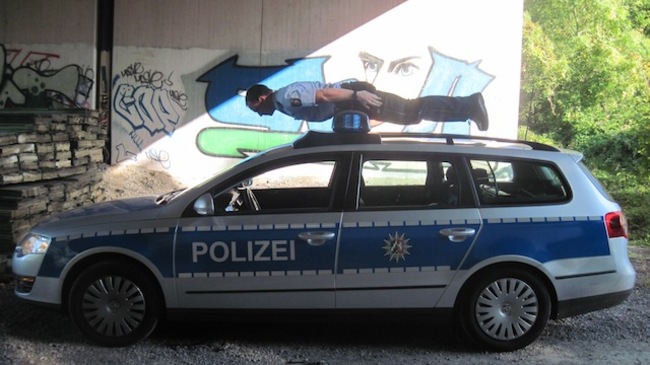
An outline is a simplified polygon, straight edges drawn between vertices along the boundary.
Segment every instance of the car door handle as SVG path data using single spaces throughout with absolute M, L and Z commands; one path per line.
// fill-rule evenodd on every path
M 441 230 L 440 229 L 440 234 L 448 238 L 452 242 L 461 242 L 465 241 L 469 237 L 475 235 L 476 230 L 472 228 L 446 228 Z
M 334 238 L 335 234 L 334 232 L 322 231 L 316 231 L 312 232 L 303 232 L 298 234 L 299 239 L 306 241 L 309 245 L 314 246 L 319 246 L 324 244 L 325 242 Z

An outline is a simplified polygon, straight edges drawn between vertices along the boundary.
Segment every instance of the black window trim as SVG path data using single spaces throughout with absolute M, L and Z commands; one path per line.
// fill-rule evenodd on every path
M 561 205 L 568 204 L 573 198 L 572 188 L 562 169 L 554 161 L 550 160 L 537 158 L 515 157 L 500 155 L 474 154 L 464 154 L 463 156 L 468 175 L 467 177 L 473 181 L 470 185 L 473 192 L 476 203 L 478 207 L 485 208 L 510 207 L 542 206 L 551 205 Z M 555 201 L 534 201 L 518 203 L 504 204 L 486 204 L 481 202 L 477 185 L 472 174 L 471 160 L 494 161 L 507 162 L 511 163 L 518 162 L 526 162 L 541 165 L 550 166 L 554 169 L 561 181 L 566 191 L 566 199 Z
M 308 153 L 294 156 L 287 156 L 267 161 L 255 166 L 247 168 L 234 175 L 227 179 L 222 181 L 211 187 L 206 187 L 206 190 L 197 195 L 197 198 L 207 193 L 217 196 L 226 192 L 236 186 L 245 179 L 251 176 L 256 176 L 270 170 L 296 164 L 320 161 L 334 161 L 335 164 L 330 183 L 330 187 L 332 190 L 329 204 L 327 208 L 270 209 L 264 210 L 264 206 L 260 211 L 223 212 L 217 211 L 210 217 L 221 217 L 245 215 L 270 214 L 324 213 L 327 212 L 341 212 L 343 209 L 343 200 L 348 183 L 347 181 L 345 171 L 350 171 L 350 166 L 352 159 L 352 152 L 347 151 L 325 153 L 321 152 Z M 182 217 L 197 217 L 193 207 L 195 199 L 193 199 L 183 212 Z
M 373 150 L 369 151 L 355 152 L 351 167 L 348 191 L 345 201 L 345 211 L 367 212 L 380 211 L 412 210 L 453 209 L 459 209 L 474 208 L 478 207 L 478 201 L 472 192 L 469 182 L 467 162 L 463 159 L 461 154 L 424 151 L 388 151 Z M 460 201 L 457 206 L 428 206 L 418 205 L 367 207 L 362 207 L 358 206 L 361 183 L 361 172 L 364 161 L 375 159 L 380 160 L 410 160 L 414 161 L 441 160 L 446 160 L 456 167 L 461 192 Z

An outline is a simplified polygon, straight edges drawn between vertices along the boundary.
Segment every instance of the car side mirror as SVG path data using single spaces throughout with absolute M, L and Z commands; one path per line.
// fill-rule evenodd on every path
M 205 193 L 198 198 L 194 203 L 193 207 L 196 213 L 203 216 L 208 215 L 213 215 L 215 210 L 214 205 L 214 201 L 210 193 Z

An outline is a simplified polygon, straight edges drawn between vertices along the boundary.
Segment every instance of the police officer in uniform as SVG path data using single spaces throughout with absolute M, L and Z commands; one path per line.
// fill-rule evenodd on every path
M 489 121 L 483 98 L 480 92 L 465 97 L 427 96 L 411 99 L 405 99 L 397 95 L 377 90 L 372 84 L 365 82 L 336 83 L 332 84 L 317 82 L 296 82 L 274 91 L 262 84 L 251 86 L 246 93 L 246 103 L 249 108 L 260 115 L 271 115 L 277 110 L 298 120 L 316 122 L 328 120 L 338 111 L 352 109 L 366 112 L 371 119 L 403 125 L 416 124 L 423 120 L 443 122 L 463 122 L 470 120 L 475 122 L 479 130 L 484 131 L 488 129 Z

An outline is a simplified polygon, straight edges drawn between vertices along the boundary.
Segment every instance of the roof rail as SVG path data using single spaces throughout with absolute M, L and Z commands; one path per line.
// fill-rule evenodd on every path
M 536 142 L 492 137 L 451 134 L 419 133 L 379 133 L 381 134 L 371 133 L 339 132 L 339 133 L 315 131 L 311 130 L 302 136 L 296 139 L 292 144 L 294 148 L 299 148 L 323 146 L 333 145 L 356 144 L 381 144 L 383 140 L 392 139 L 407 139 L 411 138 L 430 139 L 443 139 L 447 145 L 453 145 L 457 142 L 464 141 L 486 141 L 526 145 L 534 150 L 549 151 L 558 151 L 560 150 L 552 146 Z
M 333 145 L 354 144 L 381 144 L 381 138 L 380 134 L 368 133 L 343 132 L 339 133 L 315 131 L 311 130 L 294 141 L 292 145 L 296 149 L 301 148 Z
M 559 151 L 559 149 L 549 145 L 537 142 L 521 140 L 494 137 L 451 134 L 421 133 L 381 133 L 380 135 L 382 139 L 397 138 L 418 138 L 441 139 L 445 139 L 447 145 L 454 145 L 456 141 L 468 141 L 472 140 L 497 142 L 504 143 L 513 143 L 526 145 L 534 150 L 549 151 Z

